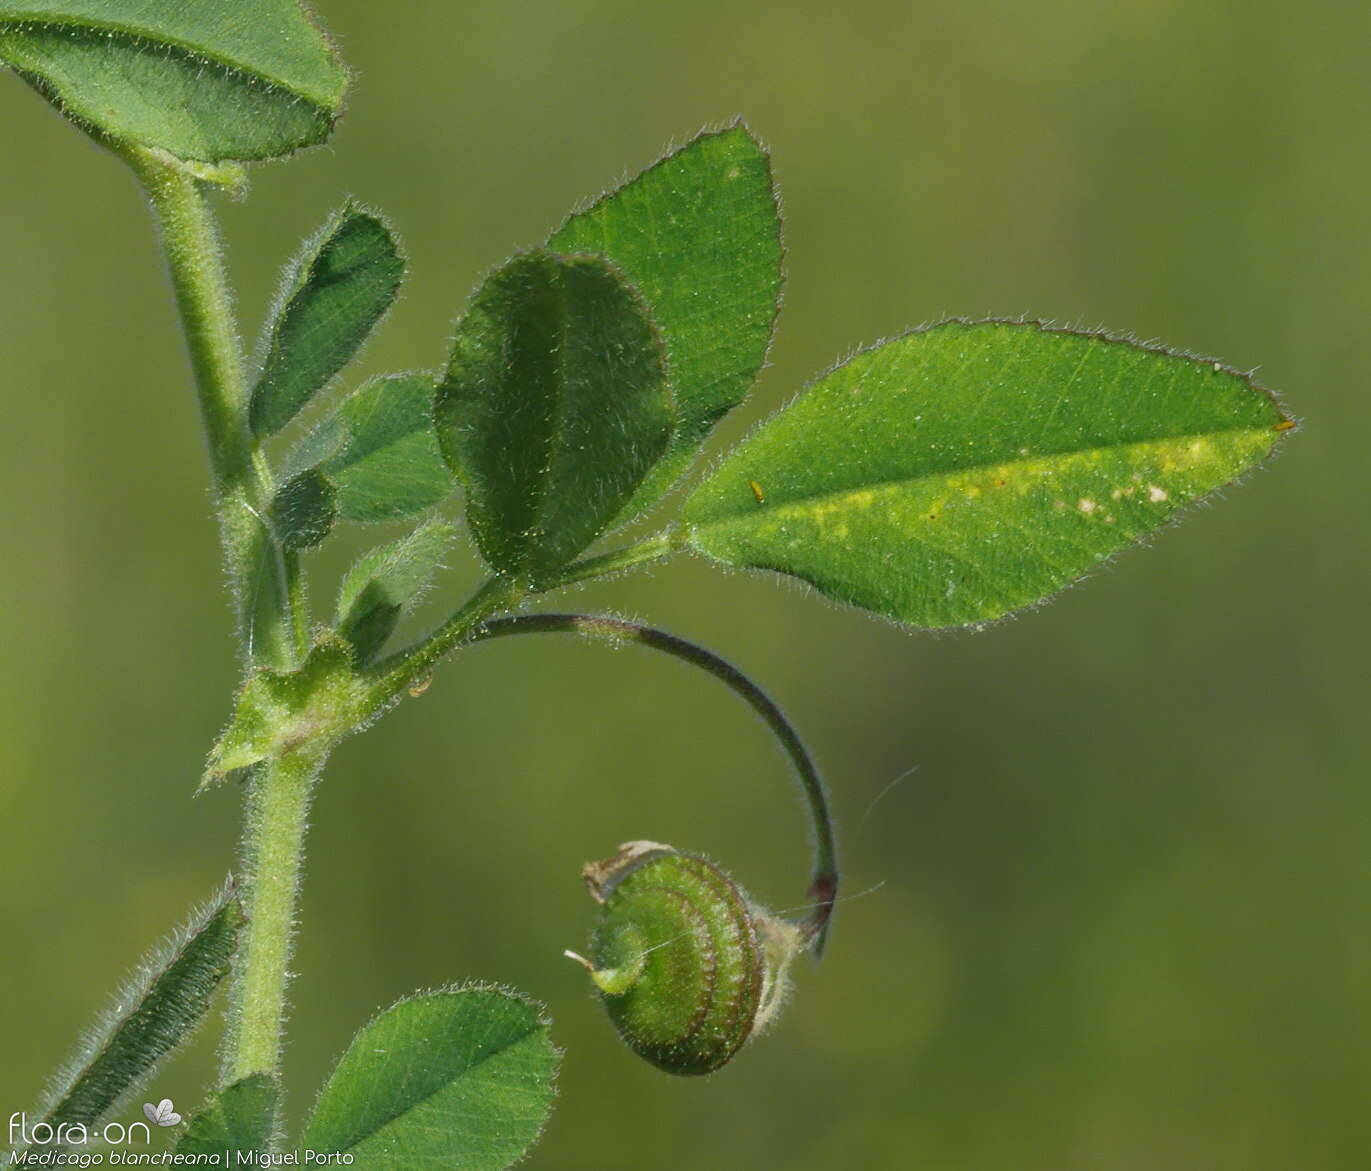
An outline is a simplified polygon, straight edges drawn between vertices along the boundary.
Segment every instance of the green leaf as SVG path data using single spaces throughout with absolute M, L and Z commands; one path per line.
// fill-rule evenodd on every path
M 215 1094 L 201 1111 L 192 1118 L 175 1148 L 178 1154 L 211 1156 L 228 1152 L 235 1164 L 239 1153 L 248 1154 L 267 1150 L 272 1137 L 279 1090 L 276 1079 L 260 1072 L 236 1082 Z
M 337 513 L 335 488 L 326 475 L 315 468 L 293 477 L 278 489 L 271 504 L 272 527 L 285 549 L 302 549 L 318 545 L 328 536 Z
M 261 373 L 251 397 L 250 418 L 254 433 L 262 437 L 284 427 L 354 356 L 396 298 L 406 267 L 392 233 L 379 218 L 349 202 L 336 211 L 289 265 L 266 338 Z
M 740 122 L 723 131 L 703 133 L 585 211 L 573 215 L 549 240 L 549 247 L 565 253 L 596 253 L 611 259 L 642 294 L 665 341 L 679 419 L 671 447 L 618 519 L 625 520 L 655 502 L 689 466 L 715 422 L 742 400 L 765 362 L 779 306 L 782 256 L 780 216 L 767 153 Z
M 134 976 L 116 997 L 108 1014 L 86 1035 L 73 1059 L 54 1077 L 51 1091 L 37 1114 L 55 1127 L 60 1123 L 94 1125 L 111 1112 L 194 1030 L 206 1013 L 218 983 L 227 974 L 243 919 L 234 888 L 230 882 L 182 928 L 162 943 L 143 960 Z
M 424 374 L 399 374 L 373 379 L 349 397 L 295 448 L 287 462 L 292 470 L 317 465 L 336 486 L 338 513 L 345 519 L 361 522 L 391 521 L 415 515 L 444 499 L 457 486 L 440 452 L 432 418 L 433 378 Z
M 469 522 L 486 561 L 496 572 L 535 581 L 571 560 L 605 529 L 664 451 L 672 429 L 673 412 L 661 343 L 641 299 L 610 264 L 596 257 L 563 257 L 539 251 L 517 257 L 487 279 L 456 331 L 449 366 L 437 389 L 434 414 L 440 449 L 454 473 L 466 483 Z
M 456 533 L 454 527 L 445 521 L 433 520 L 422 525 L 400 540 L 371 550 L 355 564 L 343 580 L 336 608 L 336 624 L 339 632 L 353 645 L 358 666 L 366 665 L 380 652 L 402 615 L 415 605 L 431 581 Z
M 236 0 L 232 3 L 189 2 L 185 0 L 0 0 L 0 57 L 75 122 L 116 143 L 164 150 L 181 159 L 207 161 L 268 159 L 326 139 L 341 108 L 347 76 L 326 40 L 294 0 Z
M 777 570 L 806 580 L 831 597 L 922 628 L 984 623 L 1046 597 L 1169 519 L 1177 510 L 1232 480 L 1269 452 L 1288 425 L 1274 400 L 1243 375 L 1218 364 L 1099 335 L 1052 329 L 1036 323 L 950 321 L 862 352 L 827 374 L 730 454 L 688 501 L 684 512 L 693 547 L 728 564 Z
M 551 1109 L 559 1054 L 548 1039 L 548 1024 L 537 1006 L 519 995 L 498 988 L 473 986 L 444 990 L 403 1000 L 371 1022 L 357 1035 L 324 1088 L 300 1145 L 308 1151 L 354 1153 L 359 1164 L 407 1171 L 411 1169 L 459 1167 L 464 1171 L 497 1171 L 516 1162 L 537 1138 Z

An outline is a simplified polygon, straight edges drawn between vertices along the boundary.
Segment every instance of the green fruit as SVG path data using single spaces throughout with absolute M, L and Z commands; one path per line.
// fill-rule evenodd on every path
M 591 939 L 590 960 L 568 953 L 589 969 L 614 1025 L 628 1046 L 650 1063 L 667 1072 L 682 1075 L 711 1073 L 725 1065 L 749 1038 L 770 1022 L 783 997 L 786 967 L 803 944 L 801 930 L 760 910 L 724 872 L 706 858 L 652 842 L 627 842 L 613 858 L 584 867 L 585 881 L 603 911 Z

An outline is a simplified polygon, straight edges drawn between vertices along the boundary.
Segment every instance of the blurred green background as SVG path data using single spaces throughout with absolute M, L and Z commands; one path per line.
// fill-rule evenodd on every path
M 1370 289 L 1368 7 L 1334 0 L 967 3 L 510 2 L 483 6 L 319 0 L 357 77 L 348 115 L 330 146 L 255 172 L 250 199 L 222 207 L 246 333 L 255 333 L 282 261 L 345 192 L 387 211 L 413 260 L 406 297 L 354 374 L 434 365 L 473 282 L 514 248 L 538 243 L 571 206 L 653 160 L 664 144 L 741 112 L 772 146 L 787 213 L 788 290 L 771 368 L 712 448 L 718 451 L 853 346 L 947 314 L 1019 314 L 1125 329 L 1260 370 L 1306 424 L 1273 466 L 1043 609 L 978 635 L 914 636 L 786 585 L 685 560 L 555 602 L 642 615 L 726 653 L 772 690 L 812 739 L 845 826 L 847 892 L 883 887 L 842 907 L 826 961 L 806 968 L 778 1029 L 714 1079 L 669 1080 L 622 1050 L 563 948 L 582 944 L 592 915 L 578 867 L 636 836 L 710 852 L 773 906 L 799 901 L 806 883 L 805 827 L 782 760 L 745 710 L 715 683 L 666 660 L 551 637 L 484 644 L 444 667 L 430 691 L 336 754 L 315 807 L 293 995 L 287 1086 L 296 1122 L 353 1029 L 403 992 L 470 976 L 512 983 L 549 1003 L 566 1054 L 558 1110 L 530 1169 L 893 1169 L 1297 1171 L 1365 1166 L 1371 1062 L 1371 824 L 1365 338 Z M 0 435 L 0 642 L 9 665 L 0 684 L 1 1114 L 24 1108 L 122 971 L 233 863 L 239 793 L 189 796 L 235 681 L 234 654 L 189 377 L 148 213 L 130 176 L 11 76 L 0 77 L 0 338 L 7 414 Z M 216 1024 L 156 1080 L 153 1093 L 193 1108 L 213 1068 Z M 358 532 L 311 562 L 322 601 L 348 559 L 382 533 Z M 451 605 L 476 580 L 476 565 L 457 558 L 437 598 Z

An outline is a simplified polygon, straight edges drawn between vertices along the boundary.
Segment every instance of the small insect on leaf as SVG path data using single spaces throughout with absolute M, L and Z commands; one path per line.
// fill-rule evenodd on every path
M 869 348 L 827 373 L 730 453 L 692 493 L 683 512 L 691 547 L 726 564 L 789 573 L 836 599 L 915 626 L 935 628 L 982 624 L 1042 600 L 1261 461 L 1284 435 L 1272 429 L 1286 418 L 1271 395 L 1237 371 L 1098 334 L 1075 334 L 1032 323 L 950 321 Z M 764 508 L 744 490 L 751 476 L 766 487 Z
M 1287 419 L 1275 424 L 1273 429 L 1278 432 L 1283 432 L 1293 429 L 1296 425 L 1294 421 Z
M 754 496 L 758 504 L 765 504 L 765 493 L 760 483 L 755 480 L 749 480 L 749 485 Z

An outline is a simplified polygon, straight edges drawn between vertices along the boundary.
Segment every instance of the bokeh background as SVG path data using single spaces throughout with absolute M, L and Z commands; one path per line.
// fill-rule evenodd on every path
M 717 452 L 851 347 L 946 314 L 1019 314 L 1125 329 L 1259 370 L 1306 423 L 1279 459 L 1217 502 L 1043 609 L 978 635 L 912 635 L 777 582 L 685 560 L 557 602 L 644 616 L 723 651 L 770 688 L 806 731 L 826 769 L 843 824 L 848 893 L 884 885 L 842 907 L 827 959 L 800 972 L 795 999 L 775 1031 L 714 1079 L 673 1081 L 623 1051 L 562 948 L 581 944 L 592 916 L 578 867 L 636 836 L 710 852 L 773 906 L 798 902 L 805 884 L 805 826 L 781 757 L 730 694 L 673 662 L 554 637 L 484 644 L 445 666 L 429 692 L 338 752 L 316 802 L 297 962 L 287 1090 L 296 1122 L 354 1028 L 405 991 L 473 976 L 513 984 L 549 1003 L 566 1054 L 558 1110 L 530 1169 L 895 1169 L 1300 1171 L 1365 1167 L 1371 1060 L 1371 755 L 1365 341 L 1371 293 L 1369 8 L 1339 1 L 1207 0 L 745 4 L 519 0 L 485 6 L 319 0 L 357 77 L 348 116 L 330 146 L 255 172 L 250 199 L 222 207 L 246 333 L 256 332 L 281 262 L 345 192 L 386 210 L 413 259 L 406 297 L 354 374 L 438 365 L 450 325 L 477 278 L 516 247 L 536 244 L 574 206 L 706 125 L 743 113 L 772 147 L 787 210 L 788 290 L 772 365 L 713 447 Z M 239 793 L 190 794 L 236 675 L 189 377 L 147 211 L 131 177 L 7 75 L 0 78 L 0 330 L 5 412 L 0 434 L 0 926 L 0 1115 L 23 1108 L 122 970 L 233 864 Z M 154 1093 L 193 1108 L 213 1071 L 217 1023 L 156 1080 Z M 310 562 L 322 601 L 352 555 L 385 533 L 359 531 Z M 464 595 L 478 568 L 458 557 L 427 616 Z

